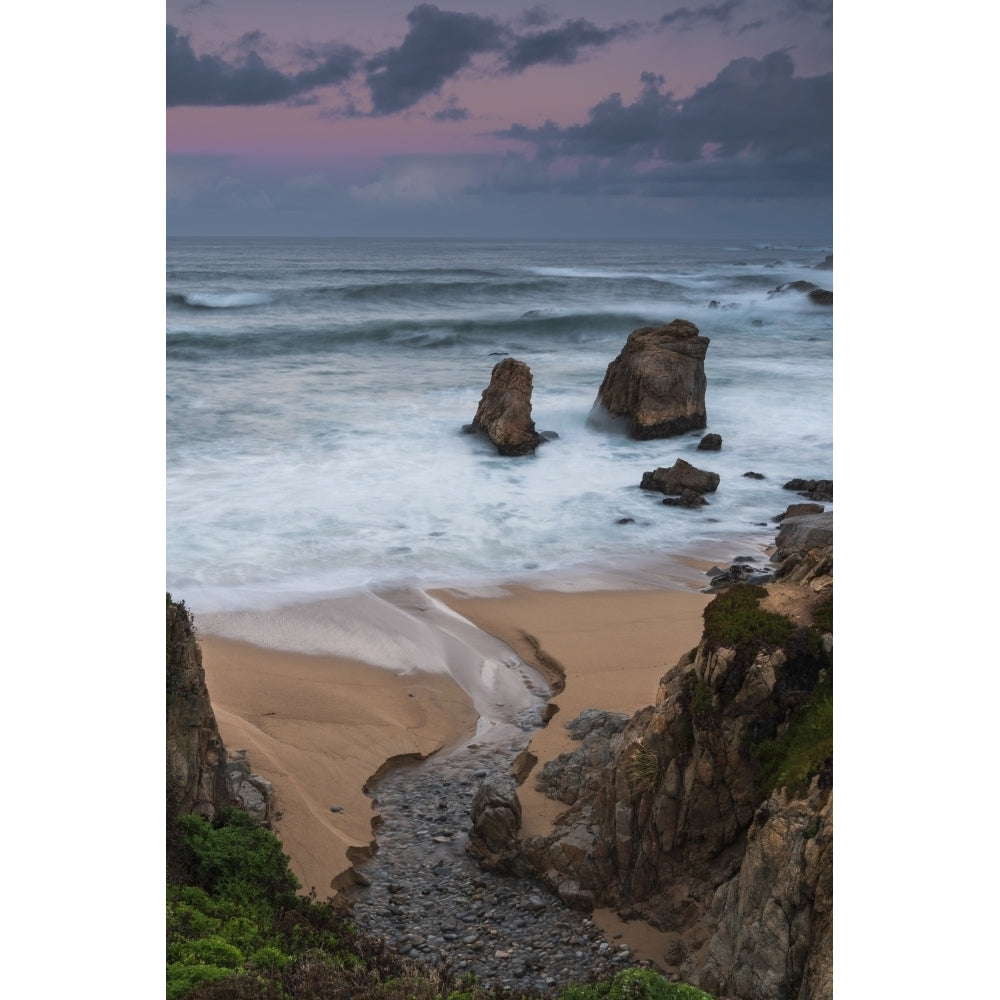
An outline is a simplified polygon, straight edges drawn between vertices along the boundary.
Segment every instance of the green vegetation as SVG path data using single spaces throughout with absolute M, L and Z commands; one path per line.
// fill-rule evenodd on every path
M 704 623 L 703 642 L 708 650 L 713 651 L 723 648 L 733 648 L 736 653 L 736 666 L 748 666 L 760 651 L 781 649 L 796 630 L 796 624 L 785 616 L 763 610 L 758 603 L 767 593 L 763 587 L 746 584 L 738 584 L 719 594 L 705 608 L 703 613 Z
M 557 996 L 557 1000 L 713 1000 L 712 996 L 690 985 L 668 981 L 660 974 L 650 969 L 627 969 L 617 973 L 611 982 L 585 986 L 571 985 L 563 989 Z
M 419 965 L 389 949 L 383 941 L 362 936 L 333 905 L 295 894 L 299 887 L 279 840 L 240 810 L 229 810 L 213 824 L 194 814 L 172 819 L 177 855 L 168 866 L 167 905 L 166 1000 L 476 1000 L 518 1000 L 509 992 L 485 989 L 471 975 L 457 980 L 449 972 Z M 626 969 L 609 981 L 590 985 L 566 984 L 555 1000 L 710 1000 L 708 993 L 668 981 L 650 969 Z
M 790 794 L 802 793 L 807 790 L 813 777 L 827 772 L 832 768 L 833 746 L 833 703 L 832 670 L 814 689 L 808 700 L 793 713 L 787 725 L 779 735 L 756 745 L 752 751 L 761 768 L 758 778 L 758 785 L 762 793 L 767 794 L 774 788 L 787 787 Z
M 824 633 L 832 633 L 833 629 L 833 597 L 831 593 L 831 596 L 817 605 L 813 612 L 813 623 L 815 628 Z
M 640 745 L 632 754 L 625 765 L 629 779 L 634 787 L 639 791 L 654 791 L 659 783 L 661 775 L 661 767 L 659 757 L 655 750 Z

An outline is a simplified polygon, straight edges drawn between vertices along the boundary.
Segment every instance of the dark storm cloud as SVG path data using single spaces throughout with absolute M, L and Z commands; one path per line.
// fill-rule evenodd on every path
M 255 49 L 251 49 L 240 61 L 228 61 L 217 55 L 195 56 L 189 37 L 180 33 L 175 27 L 167 24 L 166 79 L 167 106 L 256 106 L 292 100 L 317 87 L 342 82 L 352 75 L 360 57 L 360 52 L 348 46 L 332 44 L 323 54 L 316 65 L 295 74 L 284 73 L 266 64 Z
M 772 157 L 798 150 L 808 150 L 818 154 L 830 152 L 832 122 L 832 73 L 812 78 L 795 78 L 793 60 L 784 52 L 775 52 L 760 60 L 745 58 L 734 60 L 717 75 L 716 79 L 682 101 L 661 90 L 664 78 L 648 73 L 641 74 L 642 90 L 634 102 L 624 105 L 620 94 L 614 93 L 590 109 L 587 122 L 562 128 L 551 122 L 533 130 L 517 124 L 494 135 L 531 142 L 549 157 L 578 155 L 652 157 L 676 162 L 700 159 L 707 143 L 713 145 L 715 157 L 728 158 L 748 151 Z
M 726 24 L 731 22 L 734 11 L 743 5 L 744 0 L 727 0 L 727 2 L 714 6 L 709 5 L 695 8 L 683 7 L 663 15 L 659 20 L 660 24 L 667 27 L 673 27 L 682 31 L 691 29 L 696 25 L 703 22 Z
M 505 62 L 507 70 L 514 73 L 520 72 L 531 66 L 541 64 L 572 64 L 578 60 L 581 48 L 603 47 L 621 36 L 632 34 L 638 29 L 633 25 L 622 25 L 603 30 L 581 18 L 565 22 L 561 27 L 524 36 L 515 40 L 506 53 Z
M 374 114 L 381 115 L 405 110 L 427 95 L 436 92 L 451 77 L 467 66 L 475 54 L 501 49 L 506 31 L 495 19 L 472 14 L 444 11 L 432 4 L 421 4 L 411 10 L 407 16 L 410 28 L 401 45 L 378 54 L 367 63 L 367 81 L 372 97 Z
M 558 181 L 562 186 L 576 184 L 607 193 L 607 185 L 628 186 L 632 192 L 654 194 L 657 186 L 674 188 L 697 177 L 703 184 L 736 186 L 792 194 L 812 186 L 813 192 L 829 184 L 832 138 L 832 73 L 812 78 L 795 78 L 793 60 L 784 52 L 775 52 L 760 60 L 744 58 L 731 61 L 713 81 L 682 101 L 662 89 L 664 78 L 647 72 L 641 75 L 642 88 L 637 98 L 627 105 L 616 92 L 590 109 L 586 122 L 562 128 L 549 120 L 538 129 L 515 125 L 494 135 L 526 142 L 536 147 L 536 161 L 547 163 L 566 157 L 578 160 L 578 173 Z

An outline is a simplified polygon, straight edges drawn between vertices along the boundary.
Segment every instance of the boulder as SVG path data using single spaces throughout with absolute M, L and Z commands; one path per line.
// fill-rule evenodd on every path
M 718 451 L 722 449 L 722 439 L 720 435 L 715 433 L 709 433 L 702 438 L 697 446 L 697 450 Z
M 833 480 L 809 480 L 797 478 L 784 483 L 783 489 L 795 491 L 801 496 L 814 501 L 833 501 Z
M 679 457 L 671 468 L 660 467 L 650 472 L 644 472 L 640 485 L 642 489 L 657 491 L 667 495 L 682 496 L 686 490 L 698 494 L 713 492 L 718 488 L 720 480 L 719 474 L 698 469 Z
M 819 305 L 832 306 L 833 300 L 833 294 L 831 290 L 823 289 L 811 282 L 800 280 L 779 285 L 768 293 L 769 297 L 785 294 L 792 291 L 807 294 L 811 301 Z
M 783 520 L 775 540 L 775 553 L 771 560 L 781 562 L 794 553 L 803 553 L 811 549 L 825 549 L 833 545 L 833 513 L 822 513 L 788 518 Z
M 833 254 L 827 254 L 822 262 L 814 265 L 814 269 L 821 270 L 833 270 Z
M 785 519 L 791 517 L 801 517 L 806 515 L 823 513 L 825 509 L 823 505 L 812 503 L 790 504 L 784 512 L 775 516 L 774 520 L 779 523 Z
M 527 363 L 513 358 L 505 358 L 494 366 L 489 384 L 482 396 L 472 424 L 466 429 L 485 432 L 502 456 L 520 456 L 533 453 L 544 438 L 536 431 L 531 414 L 532 375 Z
M 710 338 L 700 336 L 696 325 L 676 318 L 672 323 L 657 327 L 642 327 L 632 332 L 618 357 L 609 364 L 588 422 L 598 425 L 608 416 L 624 422 L 629 436 L 641 440 L 670 437 L 705 427 L 707 422 L 705 406 L 706 379 L 704 362 Z
M 516 869 L 519 852 L 518 835 L 521 825 L 522 813 L 514 778 L 506 775 L 496 775 L 485 779 L 473 796 L 470 812 L 472 827 L 466 849 L 485 868 L 489 869 L 506 866 Z

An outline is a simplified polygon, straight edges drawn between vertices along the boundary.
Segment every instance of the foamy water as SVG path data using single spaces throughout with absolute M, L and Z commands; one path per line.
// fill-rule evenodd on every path
M 167 247 L 167 589 L 188 603 L 203 624 L 216 612 L 253 612 L 328 599 L 443 586 L 479 590 L 514 580 L 551 586 L 696 585 L 681 555 L 720 561 L 761 552 L 774 539 L 773 517 L 798 498 L 780 487 L 792 477 L 832 478 L 832 313 L 799 293 L 769 294 L 780 284 L 803 279 L 832 290 L 832 271 L 816 270 L 830 246 L 630 242 L 607 243 L 348 240 L 170 240 Z M 603 374 L 633 328 L 677 319 L 690 319 L 710 341 L 707 358 L 707 429 L 665 441 L 639 442 L 587 425 Z M 464 434 L 496 362 L 507 354 L 528 362 L 534 376 L 533 415 L 538 429 L 560 435 L 529 457 L 501 458 L 484 438 Z M 638 486 L 644 472 L 680 458 L 720 474 L 721 486 L 700 511 L 669 508 Z M 325 651 L 349 652 L 358 641 L 368 655 L 398 666 L 407 658 L 406 629 L 391 653 L 330 626 L 322 640 Z M 695 450 L 706 431 L 723 436 L 721 453 Z M 373 634 L 394 629 L 366 599 Z M 426 661 L 427 636 L 417 640 Z

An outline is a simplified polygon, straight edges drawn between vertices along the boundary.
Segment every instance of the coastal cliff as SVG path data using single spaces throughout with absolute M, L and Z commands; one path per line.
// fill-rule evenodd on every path
M 583 911 L 609 906 L 627 920 L 642 919 L 666 935 L 662 963 L 669 972 L 718 996 L 752 1000 L 828 1000 L 832 992 L 832 515 L 820 515 L 812 532 L 805 518 L 783 530 L 783 562 L 766 588 L 741 584 L 720 593 L 706 608 L 702 641 L 661 678 L 654 704 L 629 716 L 591 710 L 566 725 L 581 747 L 546 763 L 535 778 L 537 790 L 567 805 L 548 834 L 528 837 L 504 836 L 504 825 L 516 827 L 516 790 L 494 787 L 490 804 L 484 799 L 469 848 L 485 866 L 537 877 L 569 905 Z
M 168 819 L 193 812 L 211 821 L 227 808 L 236 806 L 250 813 L 261 825 L 270 826 L 273 810 L 273 789 L 266 779 L 252 773 L 244 750 L 228 755 L 218 728 L 206 685 L 201 653 L 190 614 L 183 602 L 174 602 L 168 594 L 166 605 L 166 696 L 167 801 Z

